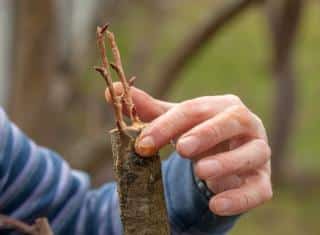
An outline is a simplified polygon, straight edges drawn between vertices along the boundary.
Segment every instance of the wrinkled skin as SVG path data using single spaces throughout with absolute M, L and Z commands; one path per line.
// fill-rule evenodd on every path
M 270 161 L 271 151 L 269 146 L 265 129 L 261 120 L 245 106 L 239 98 L 233 95 L 211 96 L 200 97 L 179 103 L 171 103 L 155 99 L 143 91 L 132 87 L 131 94 L 139 116 L 144 122 L 149 122 L 148 126 L 144 129 L 137 141 L 135 148 L 138 153 L 143 156 L 150 156 L 164 146 L 173 141 L 176 141 L 176 149 L 181 156 L 193 160 L 195 174 L 206 182 L 208 186 L 215 194 L 209 201 L 209 208 L 218 215 L 234 215 L 245 212 L 262 204 L 272 198 L 272 193 Z M 122 86 L 118 83 L 114 83 L 116 94 L 122 94 Z M 107 88 L 106 93 L 106 100 L 110 101 L 110 96 Z

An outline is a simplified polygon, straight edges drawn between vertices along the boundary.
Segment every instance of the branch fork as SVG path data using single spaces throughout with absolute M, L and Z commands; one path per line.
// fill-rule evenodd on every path
M 95 67 L 95 69 L 104 79 L 110 92 L 111 101 L 114 109 L 117 128 L 122 132 L 127 126 L 123 118 L 122 110 L 124 106 L 128 111 L 132 126 L 138 125 L 142 124 L 137 114 L 132 98 L 130 94 L 130 88 L 133 84 L 135 77 L 133 77 L 127 80 L 123 67 L 121 59 L 120 52 L 117 45 L 114 34 L 108 30 L 109 24 L 106 24 L 101 27 L 99 25 L 97 28 L 97 41 L 101 56 L 102 64 L 100 67 Z M 116 94 L 113 84 L 113 81 L 111 76 L 110 67 L 115 71 L 123 87 L 123 93 L 119 95 Z M 108 42 L 111 49 L 114 62 L 109 62 L 106 54 L 106 50 L 105 39 L 108 38 Z
M 135 76 L 127 80 L 123 67 L 118 47 L 113 33 L 108 30 L 108 24 L 97 28 L 97 40 L 101 55 L 102 62 L 102 66 L 95 68 L 105 80 L 109 89 L 111 98 L 111 103 L 114 109 L 117 128 L 110 131 L 114 164 L 114 169 L 117 181 L 120 210 L 120 214 L 123 227 L 123 233 L 126 235 L 170 235 L 170 229 L 168 217 L 166 209 L 161 169 L 161 162 L 160 157 L 157 152 L 153 156 L 143 157 L 135 153 L 135 144 L 137 139 L 145 125 L 139 119 L 130 93 L 130 89 L 134 82 Z M 119 96 L 115 91 L 111 77 L 110 68 L 114 70 L 123 87 L 123 92 Z M 112 51 L 113 62 L 109 62 L 106 55 L 105 36 Z M 122 111 L 123 107 L 128 112 L 131 123 L 128 126 L 123 119 Z

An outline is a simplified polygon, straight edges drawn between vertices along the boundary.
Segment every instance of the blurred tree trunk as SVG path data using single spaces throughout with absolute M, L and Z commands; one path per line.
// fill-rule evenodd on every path
M 273 170 L 273 178 L 274 182 L 280 183 L 284 180 L 286 168 L 286 162 L 285 153 L 293 125 L 295 114 L 295 109 L 297 105 L 297 98 L 296 81 L 293 61 L 294 55 L 294 48 L 303 6 L 303 0 L 272 0 L 267 2 L 268 18 L 271 31 L 271 36 L 273 48 L 272 61 L 271 67 L 275 85 L 276 94 L 273 115 L 273 124 L 271 136 L 271 142 L 273 154 L 272 162 Z
M 55 77 L 55 71 L 57 64 L 57 47 L 55 29 L 55 13 L 54 0 L 25 0 L 23 1 L 15 0 L 13 8 L 14 10 L 14 26 L 13 43 L 14 45 L 12 53 L 13 61 L 11 68 L 13 72 L 9 103 L 9 109 L 11 117 L 19 126 L 41 144 L 50 145 L 55 142 L 59 129 L 56 124 L 60 118 L 50 103 L 52 103 L 53 95 L 50 91 L 50 87 Z
M 94 162 L 107 161 L 109 155 L 112 162 L 111 147 L 101 130 L 107 130 L 106 125 L 113 123 L 107 120 L 112 120 L 105 112 L 106 105 L 103 98 L 104 88 L 103 83 L 81 78 L 85 72 L 90 71 L 90 65 L 94 57 L 95 47 L 92 56 L 83 53 L 89 47 L 92 51 L 95 46 L 95 40 L 87 41 L 87 46 L 82 40 L 80 44 L 76 44 L 77 37 L 94 38 L 96 25 L 92 22 L 82 30 L 83 35 L 79 32 L 74 32 L 74 26 L 72 22 L 81 20 L 73 16 L 75 8 L 68 2 L 60 3 L 55 0 L 28 0 L 22 1 L 14 0 L 14 24 L 12 57 L 13 57 L 11 70 L 13 71 L 12 84 L 10 92 L 9 107 L 10 115 L 14 122 L 39 144 L 55 149 L 63 155 L 74 167 L 86 170 L 95 170 L 92 166 Z M 64 12 L 56 12 L 62 7 Z M 102 136 L 97 139 L 97 135 Z
M 8 92 L 9 82 L 10 70 L 8 69 L 10 58 L 11 60 L 10 49 L 10 45 L 11 47 L 10 40 L 11 42 L 10 37 L 12 18 L 12 2 L 9 0 L 0 1 L 0 57 L 0 105 L 2 106 L 6 106 L 7 104 L 8 97 L 7 90 Z

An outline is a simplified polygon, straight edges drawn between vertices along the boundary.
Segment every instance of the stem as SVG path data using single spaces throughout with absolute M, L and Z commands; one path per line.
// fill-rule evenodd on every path
M 116 124 L 120 131 L 122 131 L 126 126 L 125 122 L 123 120 L 122 107 L 121 98 L 115 94 L 113 83 L 109 83 L 109 80 L 110 76 L 108 76 L 108 73 L 106 69 L 102 67 L 95 67 L 95 70 L 101 74 L 101 75 L 105 80 L 109 89 L 112 103 L 113 104 L 112 107 L 114 108 L 116 119 Z
M 105 38 L 105 32 L 107 31 L 108 25 L 109 24 L 106 24 L 102 27 L 97 26 L 97 43 L 100 50 L 101 57 L 102 63 L 102 67 L 95 67 L 95 70 L 100 73 L 100 74 L 104 79 L 108 87 L 110 92 L 111 102 L 112 102 L 116 118 L 116 124 L 120 131 L 124 131 L 123 130 L 126 126 L 126 125 L 123 118 L 122 111 L 122 106 L 121 99 L 116 95 L 110 71 L 109 63 L 106 55 Z
M 140 121 L 134 109 L 135 109 L 130 92 L 130 84 L 127 80 L 124 71 L 121 59 L 120 51 L 119 50 L 113 33 L 109 31 L 107 31 L 107 37 L 109 41 L 115 63 L 110 63 L 110 65 L 116 72 L 123 86 L 123 92 L 124 90 L 123 96 L 123 100 L 126 107 L 129 112 L 129 116 L 132 122 L 135 123 L 139 123 Z

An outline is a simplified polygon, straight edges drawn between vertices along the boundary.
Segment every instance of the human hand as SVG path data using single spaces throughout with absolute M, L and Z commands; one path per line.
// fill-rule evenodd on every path
M 172 103 L 156 100 L 146 93 L 132 86 L 131 93 L 139 117 L 145 122 L 150 122 L 147 127 L 143 130 L 136 143 L 136 152 L 143 156 L 150 156 L 173 140 L 177 140 L 176 149 L 182 157 L 193 160 L 195 173 L 199 178 L 204 180 L 211 191 L 216 194 L 209 200 L 209 207 L 216 215 L 234 215 L 245 212 L 264 203 L 272 197 L 271 175 L 270 162 L 271 151 L 267 140 L 267 136 L 262 121 L 245 106 L 238 97 L 233 95 L 213 96 L 207 96 L 185 101 L 180 103 Z M 122 86 L 118 83 L 114 83 L 115 89 L 118 94 L 122 93 Z M 109 101 L 109 93 L 106 89 L 106 97 Z

